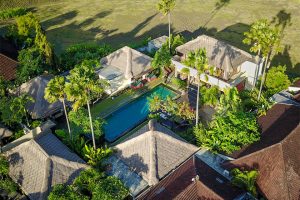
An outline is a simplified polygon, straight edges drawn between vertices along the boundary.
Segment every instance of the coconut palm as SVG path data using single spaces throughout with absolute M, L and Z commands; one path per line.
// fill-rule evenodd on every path
M 271 23 L 266 19 L 262 19 L 252 24 L 252 25 L 249 32 L 244 33 L 246 37 L 243 41 L 246 44 L 251 45 L 250 51 L 256 53 L 257 53 L 257 63 L 259 58 L 262 55 L 264 59 L 264 65 L 261 83 L 259 92 L 258 97 L 258 101 L 260 98 L 261 94 L 263 85 L 264 85 L 266 69 L 269 67 L 273 56 L 277 54 L 280 50 L 280 45 L 281 35 L 279 30 L 276 26 L 275 28 L 271 27 Z M 257 68 L 258 70 L 258 65 Z
M 169 48 L 171 51 L 171 11 L 174 9 L 175 5 L 175 0 L 160 0 L 158 4 L 157 5 L 158 10 L 164 15 L 168 15 L 169 31 Z
M 72 136 L 69 121 L 67 112 L 66 107 L 65 101 L 66 97 L 65 92 L 65 78 L 61 76 L 56 76 L 56 77 L 50 80 L 45 90 L 45 97 L 44 97 L 49 103 L 53 103 L 57 101 L 58 101 L 62 102 L 64 110 L 66 120 L 69 134 L 70 135 L 70 139 L 72 139 Z
M 258 172 L 256 170 L 246 171 L 242 171 L 236 168 L 232 170 L 231 173 L 233 176 L 232 181 L 231 179 L 232 184 L 236 186 L 246 190 L 252 194 L 255 198 L 257 196 L 257 192 L 255 184 L 256 180 L 258 176 Z
M 81 65 L 77 65 L 74 69 L 70 71 L 70 75 L 67 77 L 69 81 L 66 85 L 66 92 L 68 100 L 74 102 L 73 106 L 73 110 L 77 110 L 81 107 L 86 104 L 88 109 L 89 118 L 91 131 L 92 134 L 93 146 L 96 150 L 96 146 L 93 125 L 92 118 L 90 108 L 90 103 L 91 99 L 93 99 L 102 95 L 107 84 L 104 80 L 98 79 L 96 75 L 93 61 L 86 60 L 81 63 Z

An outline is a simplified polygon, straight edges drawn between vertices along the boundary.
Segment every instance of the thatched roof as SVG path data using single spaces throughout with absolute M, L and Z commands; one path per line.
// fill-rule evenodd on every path
M 216 67 L 221 69 L 225 72 L 230 74 L 239 66 L 246 61 L 255 62 L 255 58 L 250 54 L 246 52 L 224 42 L 208 36 L 206 35 L 201 35 L 195 39 L 188 42 L 176 48 L 176 50 L 179 54 L 186 55 L 190 52 L 196 50 L 200 48 L 205 48 L 207 52 L 207 56 L 209 60 L 209 64 Z
M 115 146 L 117 151 L 116 156 L 128 166 L 132 170 L 141 176 L 150 186 L 156 184 L 161 179 L 187 159 L 199 149 L 197 147 L 186 142 L 184 140 L 168 129 L 157 123 L 151 120 L 148 125 L 143 127 L 130 137 L 122 143 Z
M 27 194 L 30 199 L 35 200 L 46 199 L 53 185 L 65 183 L 70 185 L 76 176 L 78 176 L 81 171 L 88 167 L 83 160 L 73 153 L 55 136 L 49 132 L 44 132 L 37 136 L 36 138 L 21 144 L 11 150 L 6 152 L 10 165 L 9 170 L 10 170 L 9 174 L 13 180 L 19 184 L 24 192 Z
M 126 46 L 116 51 L 101 59 L 101 65 L 105 67 L 109 67 L 112 66 L 117 68 L 121 70 L 123 73 L 126 79 L 128 79 L 139 76 L 145 73 L 151 69 L 151 64 L 152 58 L 144 54 L 129 47 Z
M 17 90 L 17 95 L 23 94 L 27 94 L 31 96 L 34 100 L 34 102 L 27 105 L 27 109 L 28 111 L 31 115 L 33 119 L 37 119 L 49 117 L 51 115 L 63 109 L 62 104 L 62 103 L 58 101 L 54 103 L 50 104 L 44 97 L 45 93 L 45 87 L 46 89 L 48 82 L 54 77 L 51 75 L 43 75 L 36 77 L 27 82 L 22 84 Z

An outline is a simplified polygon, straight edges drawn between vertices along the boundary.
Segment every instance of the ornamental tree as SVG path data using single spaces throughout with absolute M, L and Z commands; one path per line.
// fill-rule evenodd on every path
M 69 121 L 67 112 L 66 107 L 65 101 L 66 97 L 65 92 L 65 78 L 61 76 L 56 76 L 55 78 L 51 79 L 48 83 L 46 88 L 45 89 L 45 97 L 44 97 L 49 103 L 53 103 L 57 101 L 63 102 L 62 103 L 63 107 L 67 124 L 68 131 L 71 139 L 72 137 Z
M 94 67 L 94 63 L 88 60 L 84 60 L 80 65 L 75 66 L 75 68 L 70 71 L 70 75 L 66 78 L 70 81 L 66 85 L 66 92 L 68 100 L 73 101 L 73 110 L 77 110 L 84 105 L 87 105 L 92 136 L 93 144 L 94 148 L 96 149 L 95 137 L 94 132 L 93 122 L 90 110 L 90 102 L 92 99 L 101 97 L 103 95 L 105 87 L 107 86 L 107 82 L 98 78 L 97 78 Z

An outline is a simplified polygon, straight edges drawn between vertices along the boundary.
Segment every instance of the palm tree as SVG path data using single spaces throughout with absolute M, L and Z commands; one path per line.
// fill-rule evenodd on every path
M 65 103 L 65 97 L 66 99 L 65 90 L 65 78 L 61 76 L 56 76 L 56 77 L 50 80 L 45 90 L 45 97 L 44 97 L 49 103 L 53 103 L 59 100 L 61 102 L 62 102 L 66 119 L 68 130 L 70 137 L 71 140 L 72 138 L 72 136 L 69 121 Z
M 258 176 L 258 172 L 256 170 L 246 171 L 242 171 L 237 168 L 236 168 L 232 170 L 231 173 L 233 176 L 232 180 L 231 181 L 232 184 L 243 189 L 244 189 L 249 192 L 255 197 L 257 196 L 257 192 L 255 184 L 256 180 Z
M 243 41 L 243 43 L 250 45 L 252 45 L 250 49 L 251 52 L 257 53 L 257 62 L 259 58 L 262 55 L 264 59 L 264 64 L 263 73 L 258 96 L 258 101 L 260 98 L 261 94 L 263 85 L 264 85 L 266 69 L 268 68 L 272 59 L 272 57 L 278 53 L 280 49 L 280 42 L 281 36 L 280 32 L 278 28 L 273 28 L 271 27 L 271 23 L 266 19 L 262 19 L 252 24 L 252 25 L 249 32 L 244 33 L 246 37 Z M 256 82 L 257 78 L 256 77 L 254 85 L 256 84 Z M 257 70 L 258 68 L 258 63 L 257 65 Z
M 187 58 L 183 63 L 188 66 L 193 67 L 196 69 L 197 69 L 198 74 L 198 78 L 197 93 L 196 112 L 196 125 L 198 125 L 199 119 L 199 104 L 200 88 L 200 84 L 201 76 L 205 76 L 204 77 L 207 81 L 208 77 L 205 73 L 210 67 L 209 67 L 207 55 L 206 50 L 205 48 L 201 48 L 193 52 L 190 52 L 187 56 Z
M 87 105 L 91 130 L 93 143 L 93 146 L 96 150 L 96 146 L 93 125 L 92 118 L 90 108 L 90 102 L 92 98 L 100 97 L 104 92 L 104 88 L 108 85 L 105 81 L 97 78 L 94 67 L 94 62 L 86 60 L 81 63 L 81 65 L 77 65 L 74 69 L 70 71 L 70 75 L 67 77 L 70 83 L 66 83 L 66 92 L 68 100 L 74 102 L 73 106 L 73 110 L 77 110 L 85 104 Z
M 171 51 L 171 11 L 174 9 L 175 5 L 175 0 L 160 0 L 158 4 L 157 5 L 158 10 L 164 15 L 168 15 L 169 31 L 169 48 Z

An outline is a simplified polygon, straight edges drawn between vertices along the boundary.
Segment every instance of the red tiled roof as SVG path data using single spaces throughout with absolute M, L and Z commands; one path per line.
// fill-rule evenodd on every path
M 167 200 L 171 199 L 186 200 L 214 200 L 233 199 L 238 196 L 244 193 L 244 192 L 232 186 L 229 181 L 224 178 L 213 169 L 198 158 L 194 156 L 187 161 L 168 176 L 153 187 L 152 187 L 137 198 L 137 199 L 158 200 Z M 197 174 L 200 180 L 195 180 Z M 216 179 L 222 180 L 222 183 L 217 181 Z M 192 179 L 194 178 L 194 182 Z
M 300 107 L 294 106 L 293 105 L 275 104 L 272 108 L 268 110 L 266 115 L 258 118 L 258 123 L 261 129 L 261 140 L 245 147 L 240 150 L 233 153 L 228 156 L 235 158 L 239 158 L 241 157 L 263 149 L 270 146 L 278 143 L 282 141 L 286 137 L 295 129 L 299 126 L 300 120 Z
M 0 53 L 0 75 L 6 80 L 12 80 L 16 78 L 16 73 L 18 62 L 8 57 L 3 54 Z
M 225 167 L 230 169 L 236 167 L 251 169 L 256 168 L 259 172 L 259 176 L 257 180 L 257 184 L 261 193 L 268 199 L 278 199 L 282 200 L 289 199 L 300 199 L 300 120 L 300 108 L 296 106 L 277 104 L 268 111 L 266 116 L 260 117 L 258 121 L 262 129 L 262 136 L 260 141 L 249 146 L 233 154 L 237 159 L 224 164 Z

